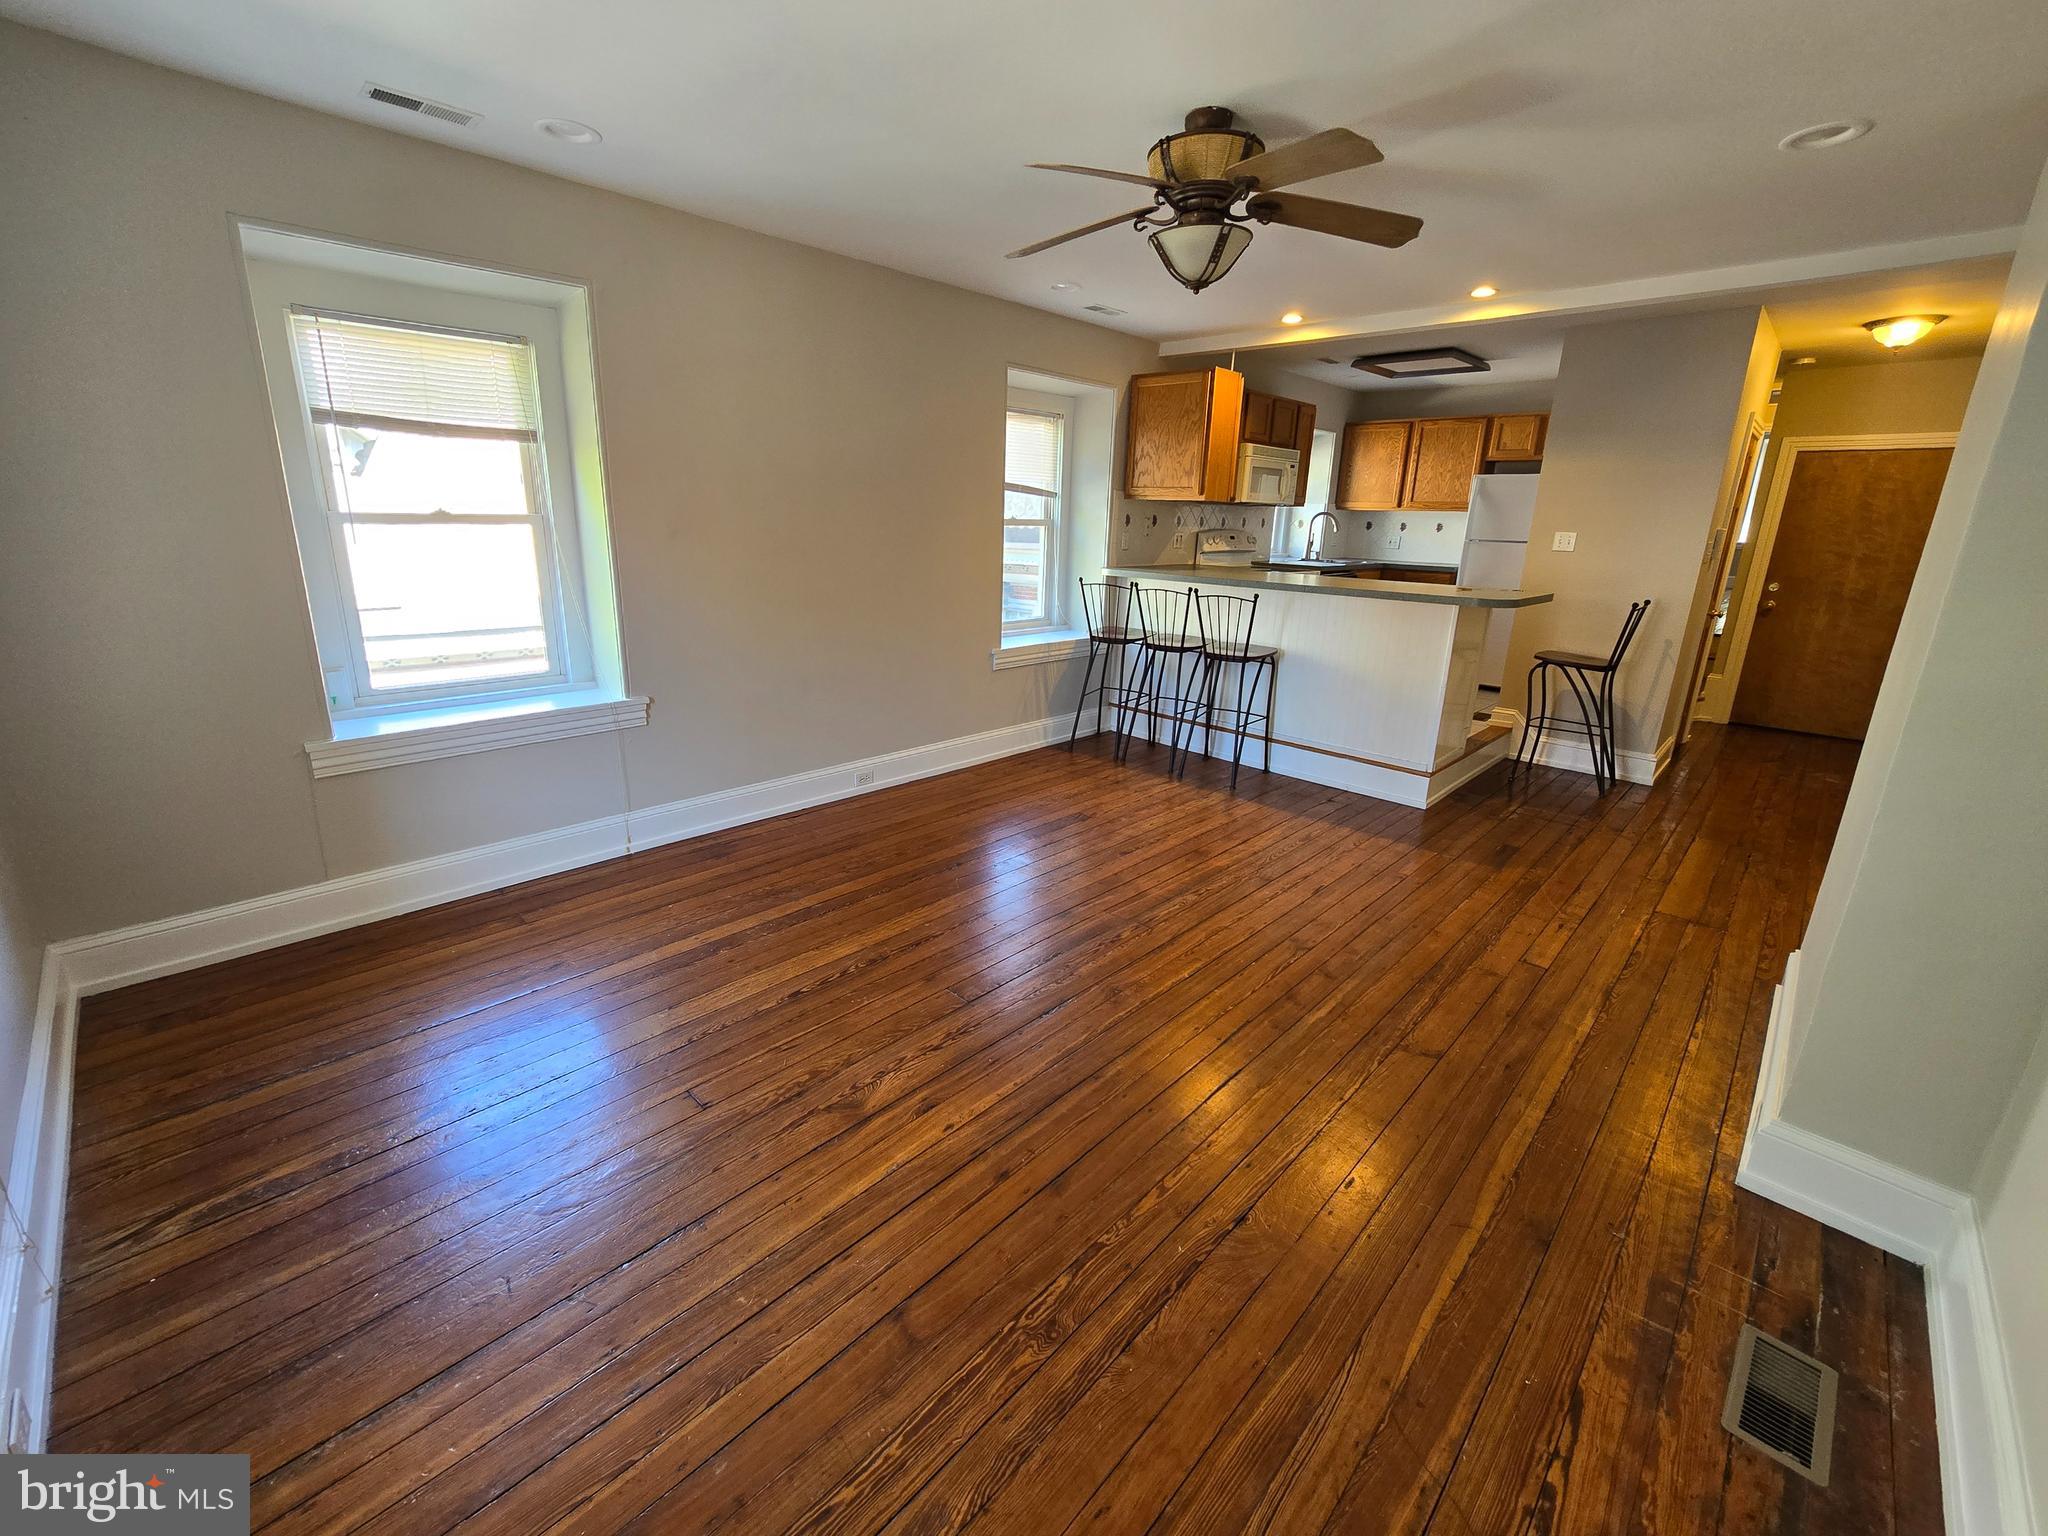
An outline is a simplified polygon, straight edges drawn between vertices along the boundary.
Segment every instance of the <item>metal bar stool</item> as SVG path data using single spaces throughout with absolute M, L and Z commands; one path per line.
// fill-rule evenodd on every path
M 1137 678 L 1119 705 L 1116 756 L 1121 761 L 1127 757 L 1131 727 L 1142 711 L 1154 722 L 1148 734 L 1151 740 L 1158 741 L 1158 721 L 1165 718 L 1171 759 L 1177 723 L 1188 708 L 1188 687 L 1198 677 L 1201 642 L 1192 627 L 1192 590 L 1134 584 L 1130 588 L 1139 630 L 1142 661 Z M 1171 709 L 1167 708 L 1165 687 L 1169 662 L 1172 674 Z
M 1102 732 L 1105 701 L 1111 702 L 1121 715 L 1127 689 L 1129 648 L 1143 642 L 1144 631 L 1132 622 L 1132 583 L 1110 579 L 1091 582 L 1085 579 L 1080 580 L 1082 606 L 1090 644 L 1082 688 L 1069 743 L 1070 750 L 1077 739 L 1079 727 L 1091 690 L 1097 704 L 1096 733 Z
M 1279 649 L 1252 641 L 1258 597 L 1243 598 L 1195 592 L 1194 605 L 1201 660 L 1195 700 L 1186 713 L 1186 739 L 1184 748 L 1176 739 L 1182 777 L 1192 752 L 1196 725 L 1203 730 L 1203 752 L 1207 755 L 1220 713 L 1225 719 L 1223 728 L 1233 736 L 1231 788 L 1236 787 L 1246 735 L 1255 724 L 1262 728 L 1264 771 L 1270 772 L 1273 704 Z M 1266 685 L 1265 709 L 1258 710 L 1258 686 L 1262 676 Z M 1219 694 L 1228 691 L 1234 698 L 1234 704 L 1219 703 Z
M 1510 777 L 1526 761 L 1531 768 L 1536 762 L 1545 729 L 1584 734 L 1588 741 L 1598 793 L 1603 794 L 1617 782 L 1613 718 L 1613 687 L 1619 667 L 1651 604 L 1650 598 L 1632 603 L 1611 651 L 1606 657 L 1559 650 L 1536 651 L 1525 695 L 1525 723 L 1522 741 L 1510 769 Z M 1552 714 L 1550 702 L 1550 673 L 1553 668 L 1563 677 L 1578 704 L 1578 719 Z

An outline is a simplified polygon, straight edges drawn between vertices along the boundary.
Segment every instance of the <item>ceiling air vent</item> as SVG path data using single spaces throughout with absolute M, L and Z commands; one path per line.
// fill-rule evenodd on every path
M 1098 303 L 1090 303 L 1082 307 L 1087 311 L 1107 316 L 1121 316 L 1127 314 L 1125 310 Z
M 1725 1429 L 1774 1460 L 1823 1487 L 1828 1485 L 1838 1382 L 1838 1372 L 1745 1324 L 1739 1338 L 1722 1420 Z
M 470 126 L 480 115 L 447 104 L 411 95 L 366 82 L 361 94 L 374 101 L 408 112 L 429 117 L 460 127 Z

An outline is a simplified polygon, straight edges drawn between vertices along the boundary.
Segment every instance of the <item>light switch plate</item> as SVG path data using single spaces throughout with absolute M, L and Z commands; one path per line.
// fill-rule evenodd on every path
M 1576 539 L 1576 533 L 1569 531 L 1561 531 L 1553 533 L 1552 548 L 1554 552 L 1571 552 L 1575 549 Z

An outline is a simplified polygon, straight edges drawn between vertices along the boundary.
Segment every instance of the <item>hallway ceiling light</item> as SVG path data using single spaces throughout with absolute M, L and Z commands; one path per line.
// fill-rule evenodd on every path
M 1880 345 L 1895 353 L 1899 350 L 1918 341 L 1947 319 L 1947 315 L 1923 314 L 1891 317 L 1864 323 L 1864 327 Z
M 1818 124 L 1788 134 L 1778 142 L 1778 149 L 1795 151 L 1831 148 L 1854 141 L 1869 133 L 1874 128 L 1874 122 L 1866 118 L 1856 118 Z
M 1289 310 L 1280 317 L 1281 323 L 1288 325 L 1297 325 L 1303 323 L 1304 317 L 1301 312 Z
M 1486 299 L 1496 296 L 1499 291 L 1495 285 L 1483 283 L 1470 290 L 1470 297 L 1476 299 Z

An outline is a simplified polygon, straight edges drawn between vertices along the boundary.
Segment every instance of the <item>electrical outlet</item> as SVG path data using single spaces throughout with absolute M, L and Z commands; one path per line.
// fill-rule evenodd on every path
M 25 1454 L 33 1440 L 33 1423 L 26 1392 L 18 1388 L 9 1393 L 6 1415 L 6 1454 Z
M 871 786 L 874 782 L 874 771 L 863 771 L 857 774 L 855 782 L 857 787 Z
M 1553 534 L 1552 546 L 1553 552 L 1571 552 L 1575 550 L 1576 538 L 1576 533 L 1569 531 L 1560 531 Z

